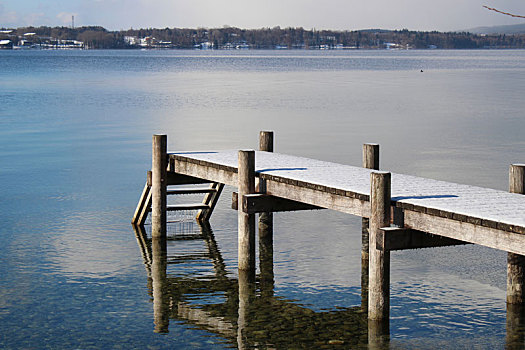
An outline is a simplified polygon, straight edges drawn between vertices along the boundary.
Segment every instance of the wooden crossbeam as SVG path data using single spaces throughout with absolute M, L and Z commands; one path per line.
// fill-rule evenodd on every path
M 265 212 L 282 212 L 289 211 L 312 210 L 324 209 L 324 208 L 287 199 L 270 195 L 262 194 L 249 194 L 243 196 L 242 203 L 242 211 L 248 214 L 251 214 Z M 232 198 L 232 209 L 238 210 L 238 193 L 233 191 Z
M 201 203 L 192 203 L 186 204 L 187 203 L 183 204 L 171 205 L 166 207 L 166 211 L 177 211 L 192 210 L 196 210 L 209 209 L 209 206 L 205 204 Z M 148 208 L 148 212 L 151 212 L 151 208 Z
M 168 196 L 169 195 L 175 195 L 194 194 L 207 194 L 216 192 L 216 190 L 212 188 L 177 188 L 175 189 L 169 189 L 166 191 Z
M 199 184 L 210 183 L 210 181 L 203 179 L 187 175 L 185 175 L 169 171 L 167 174 L 167 185 L 178 185 L 195 184 Z M 151 186 L 151 171 L 147 171 L 147 186 Z
M 428 248 L 449 246 L 469 244 L 469 243 L 454 239 L 411 229 L 391 227 L 380 228 L 380 232 L 376 247 L 380 250 L 385 251 L 404 250 L 411 249 Z

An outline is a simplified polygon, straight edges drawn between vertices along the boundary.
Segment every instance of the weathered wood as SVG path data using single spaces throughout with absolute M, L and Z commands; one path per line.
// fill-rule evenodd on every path
M 238 266 L 239 270 L 243 270 L 250 271 L 255 276 L 255 214 L 245 214 L 242 210 L 238 210 Z M 239 195 L 251 194 L 255 192 L 255 152 L 252 150 L 242 150 L 238 152 L 238 185 Z
M 464 242 L 482 245 L 488 247 L 518 254 L 525 255 L 525 235 L 516 234 L 500 230 L 496 228 L 491 228 L 447 218 L 435 216 L 424 213 L 407 210 L 405 210 L 404 217 L 405 227 L 459 240 Z
M 167 195 L 176 195 L 195 194 L 204 194 L 213 193 L 217 191 L 213 188 L 178 188 L 174 189 L 168 189 L 167 191 Z
M 363 145 L 363 149 L 362 166 L 364 168 L 370 169 L 379 170 L 379 144 L 369 143 Z
M 525 300 L 525 256 L 508 252 L 507 257 L 507 303 L 512 304 L 522 304 Z M 521 164 L 514 164 L 510 166 L 509 173 L 509 193 L 525 194 L 525 165 Z
M 404 250 L 411 249 L 429 248 L 449 246 L 469 244 L 468 243 L 445 237 L 429 234 L 425 232 L 403 228 L 393 227 L 380 228 L 380 233 L 377 242 L 377 249 L 384 251 Z
M 199 221 L 208 221 L 210 218 L 216 205 L 224 187 L 224 184 L 218 183 L 212 183 L 210 186 L 211 193 L 210 191 L 204 198 L 202 203 L 208 207 L 202 209 L 197 213 L 196 218 Z
M 267 190 L 267 194 L 316 206 L 323 208 L 335 210 L 358 216 L 366 217 L 370 217 L 370 203 L 367 201 L 339 194 L 326 192 L 322 190 L 307 188 L 296 185 L 275 181 L 267 180 L 266 184 Z
M 166 237 L 166 214 L 167 200 L 166 196 L 167 182 L 167 135 L 153 135 L 152 156 L 152 184 L 151 188 L 152 198 L 152 237 Z
M 193 160 L 182 155 L 171 154 L 169 159 L 174 159 L 174 168 L 176 173 L 185 175 L 200 179 L 206 182 L 216 182 L 232 186 L 237 186 L 238 182 L 237 177 L 237 168 L 217 165 L 211 163 L 191 161 Z
M 170 212 L 171 211 L 175 211 L 194 210 L 201 210 L 210 208 L 205 204 L 201 203 L 184 203 L 182 204 L 172 205 L 166 206 L 166 211 Z
M 145 204 L 138 218 L 138 220 L 137 225 L 141 225 L 141 226 L 145 224 L 148 214 L 149 213 L 151 212 L 152 198 L 151 187 L 150 190 L 148 194 L 146 199 Z
M 369 272 L 369 217 L 362 217 L 361 242 L 362 242 L 361 249 L 361 300 L 363 312 L 367 312 L 368 304 L 368 294 Z M 379 144 L 374 144 L 368 143 L 363 145 L 362 158 L 362 167 L 368 169 L 379 170 Z
M 514 193 L 521 194 L 525 194 L 525 164 L 514 164 L 510 166 L 509 173 L 509 192 Z
M 146 181 L 146 183 L 142 193 L 131 221 L 131 223 L 135 225 L 140 225 L 144 223 L 140 223 L 140 217 L 144 210 L 148 210 L 148 197 L 150 197 L 150 187 Z
M 371 193 L 370 198 L 371 206 L 369 246 L 369 293 L 368 316 L 369 320 L 379 320 L 388 319 L 389 315 L 389 293 L 390 271 L 390 252 L 377 249 L 377 244 L 382 228 L 390 226 L 391 204 L 391 174 L 387 172 L 371 172 Z
M 269 211 L 259 213 L 258 229 L 259 237 L 259 246 L 260 288 L 262 296 L 268 296 L 273 295 L 274 287 L 273 256 L 273 213 Z M 259 135 L 259 150 L 266 152 L 274 152 L 274 133 L 271 131 L 261 131 Z M 261 194 L 266 194 L 266 180 L 262 178 L 259 178 L 258 192 Z
M 257 193 L 243 196 L 240 209 L 244 212 L 250 214 L 268 212 L 266 213 L 277 212 L 308 210 L 319 210 L 324 208 L 291 200 L 264 194 Z M 238 201 L 238 192 L 232 192 L 232 209 L 239 210 Z
M 273 152 L 274 150 L 274 132 L 272 131 L 261 131 L 259 135 L 259 150 L 262 151 L 269 152 Z

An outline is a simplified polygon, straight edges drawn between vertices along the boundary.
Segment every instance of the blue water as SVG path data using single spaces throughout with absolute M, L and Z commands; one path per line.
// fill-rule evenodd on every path
M 362 142 L 381 143 L 381 168 L 390 171 L 506 190 L 509 163 L 524 163 L 525 51 L 242 51 L 0 51 L 0 219 L 0 348 L 141 348 L 219 348 L 239 346 L 235 338 L 172 313 L 167 334 L 155 333 L 152 296 L 148 284 L 148 267 L 129 223 L 150 167 L 151 134 L 166 133 L 170 150 L 189 150 L 257 148 L 258 130 L 274 130 L 276 151 L 359 166 Z M 401 348 L 504 348 L 506 339 L 505 284 L 505 253 L 480 247 L 466 246 L 392 253 L 390 345 Z M 274 214 L 274 302 L 284 308 L 295 307 L 338 320 L 361 305 L 360 278 L 360 219 L 331 211 Z M 235 307 L 221 306 L 236 280 L 236 213 L 229 208 L 232 187 L 225 190 L 210 223 L 229 282 L 219 291 L 202 290 L 182 296 L 180 300 L 219 312 L 235 326 Z M 180 263 L 168 264 L 168 275 L 181 285 L 214 280 L 215 272 L 204 241 L 169 242 L 168 259 L 179 257 Z M 274 332 L 284 339 L 293 339 L 297 332 L 284 327 Z M 366 332 L 353 326 L 360 345 L 366 344 Z M 312 318 L 302 315 L 300 329 L 313 327 Z M 305 347 L 319 347 L 313 339 L 296 339 Z M 186 227 L 174 226 L 173 231 L 198 230 L 190 221 Z M 182 258 L 190 254 L 201 254 L 199 259 L 187 261 Z M 254 332 L 258 342 L 270 336 Z M 258 324 L 259 331 L 269 324 Z

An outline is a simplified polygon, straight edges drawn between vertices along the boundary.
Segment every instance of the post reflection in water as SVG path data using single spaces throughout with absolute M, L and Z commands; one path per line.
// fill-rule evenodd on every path
M 167 263 L 167 243 L 165 237 L 153 237 L 151 242 L 152 252 L 152 258 L 151 271 L 154 312 L 155 333 L 167 333 L 169 326 L 169 297 L 167 291 L 168 282 L 166 273 Z
M 253 279 L 253 274 L 249 271 L 239 270 L 238 282 L 239 300 L 237 328 L 237 343 L 238 349 L 246 349 L 250 348 L 249 338 L 247 333 L 249 328 L 248 326 L 250 315 L 250 309 L 255 299 L 255 282 Z
M 260 286 L 261 292 L 265 297 L 269 297 L 273 296 L 274 286 L 273 257 L 273 213 L 261 213 L 259 217 L 259 242 L 260 274 Z
M 511 304 L 507 303 L 506 328 L 506 349 L 510 350 L 519 349 L 525 349 L 525 306 L 518 304 Z
M 138 227 L 135 231 L 149 277 L 148 283 L 153 301 L 155 332 L 168 333 L 169 318 L 206 331 L 217 338 L 216 342 L 241 349 L 252 348 L 298 348 L 345 348 L 368 347 L 378 349 L 388 348 L 388 326 L 368 323 L 366 314 L 360 306 L 323 311 L 315 311 L 307 306 L 274 295 L 273 251 L 271 235 L 260 235 L 261 271 L 254 282 L 251 273 L 240 271 L 238 279 L 232 278 L 228 273 L 210 225 L 192 222 L 193 232 L 188 232 L 187 225 L 181 234 L 176 227 L 168 227 L 167 241 L 155 240 L 142 228 Z M 196 252 L 197 242 L 203 242 L 202 251 Z M 203 273 L 205 265 L 210 273 Z M 266 232 L 271 233 L 271 225 Z
M 368 320 L 368 349 L 378 350 L 389 349 L 390 342 L 389 319 L 379 321 L 377 320 Z

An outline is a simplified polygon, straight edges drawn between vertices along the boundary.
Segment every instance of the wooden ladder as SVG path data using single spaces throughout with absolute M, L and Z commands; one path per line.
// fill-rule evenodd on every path
M 167 212 L 178 211 L 197 210 L 196 219 L 201 222 L 205 222 L 209 220 L 224 187 L 224 184 L 213 182 L 208 182 L 197 179 L 192 181 L 185 178 L 183 181 L 177 181 L 177 176 L 172 176 L 175 180 L 168 181 L 168 186 L 189 185 L 201 185 L 194 187 L 188 187 L 168 188 L 166 192 L 169 195 L 205 194 L 201 203 L 180 204 L 167 206 Z M 148 172 L 148 177 L 136 209 L 132 219 L 132 224 L 140 226 L 144 225 L 149 212 L 151 212 L 152 199 L 151 190 L 151 172 Z

